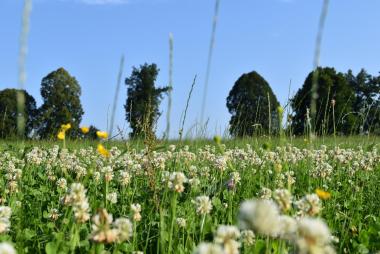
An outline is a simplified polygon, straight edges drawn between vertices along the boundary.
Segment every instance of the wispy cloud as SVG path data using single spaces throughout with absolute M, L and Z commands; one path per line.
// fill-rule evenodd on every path
M 94 5 L 108 5 L 115 4 L 113 5 L 127 4 L 131 2 L 128 0 L 79 0 L 79 2 L 81 2 L 85 4 Z

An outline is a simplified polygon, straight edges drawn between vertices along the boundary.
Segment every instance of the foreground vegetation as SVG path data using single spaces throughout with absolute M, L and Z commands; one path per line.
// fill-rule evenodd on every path
M 0 144 L 0 180 L 1 190 L 0 224 L 1 240 L 12 244 L 19 253 L 105 253 L 189 253 L 374 253 L 380 249 L 380 198 L 377 192 L 380 178 L 380 155 L 377 150 L 376 139 L 364 137 L 318 139 L 312 144 L 308 140 L 254 139 L 226 141 L 223 145 L 218 138 L 213 142 L 201 141 L 174 143 L 132 143 L 116 142 L 103 144 L 105 150 L 97 151 L 96 143 L 84 141 L 66 142 L 66 149 L 58 142 L 4 142 Z

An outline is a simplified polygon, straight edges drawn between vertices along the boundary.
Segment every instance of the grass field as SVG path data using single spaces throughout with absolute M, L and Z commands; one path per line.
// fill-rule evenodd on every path
M 24 142 L 9 141 L 0 143 L 1 192 L 0 223 L 1 240 L 9 242 L 21 253 L 153 253 L 335 253 L 376 253 L 380 248 L 380 198 L 378 194 L 378 185 L 380 178 L 380 156 L 377 150 L 377 138 L 359 137 L 318 139 L 311 143 L 300 138 L 292 140 L 264 139 L 231 140 L 223 142 L 205 140 L 146 144 L 139 142 L 105 142 L 104 146 L 110 154 L 105 156 L 98 153 L 95 142 L 77 141 L 66 142 L 66 150 L 60 142 Z

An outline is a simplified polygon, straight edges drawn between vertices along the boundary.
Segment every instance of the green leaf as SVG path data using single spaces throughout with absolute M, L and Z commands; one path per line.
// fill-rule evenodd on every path
M 57 253 L 57 247 L 58 247 L 55 242 L 50 242 L 46 244 L 45 248 L 46 254 L 53 254 Z

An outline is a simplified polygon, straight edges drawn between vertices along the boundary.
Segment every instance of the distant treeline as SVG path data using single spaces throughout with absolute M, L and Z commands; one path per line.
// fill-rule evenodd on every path
M 226 105 L 231 115 L 229 131 L 231 136 L 238 137 L 258 135 L 276 135 L 282 133 L 290 135 L 302 135 L 312 131 L 319 135 L 335 135 L 380 134 L 380 76 L 372 76 L 363 69 L 356 75 L 350 70 L 346 73 L 337 72 L 334 68 L 326 67 L 320 67 L 308 74 L 302 86 L 287 104 L 281 107 L 276 97 L 267 81 L 255 71 L 242 75 L 234 84 L 228 96 Z M 62 124 L 70 123 L 72 127 L 67 135 L 73 138 L 79 137 L 96 138 L 97 127 L 90 126 L 90 133 L 84 135 L 80 130 L 80 125 L 84 112 L 80 100 L 81 88 L 77 80 L 73 77 L 62 67 L 42 79 L 40 92 L 43 100 L 42 104 L 38 109 L 35 99 L 24 90 L 6 89 L 0 91 L 0 138 L 17 137 L 17 125 L 18 107 L 16 98 L 18 93 L 23 93 L 25 98 L 25 105 L 22 114 L 25 121 L 25 130 L 24 137 L 45 139 L 56 137 Z M 155 83 L 159 70 L 155 64 L 143 64 L 138 68 L 134 67 L 131 76 L 125 79 L 125 84 L 127 88 L 127 99 L 124 106 L 126 119 L 130 124 L 132 130 L 130 138 L 154 136 L 155 124 L 160 116 L 159 105 L 164 94 L 170 91 L 169 87 L 156 88 Z M 311 120 L 310 107 L 312 98 L 311 91 L 313 83 L 317 83 L 316 116 Z

